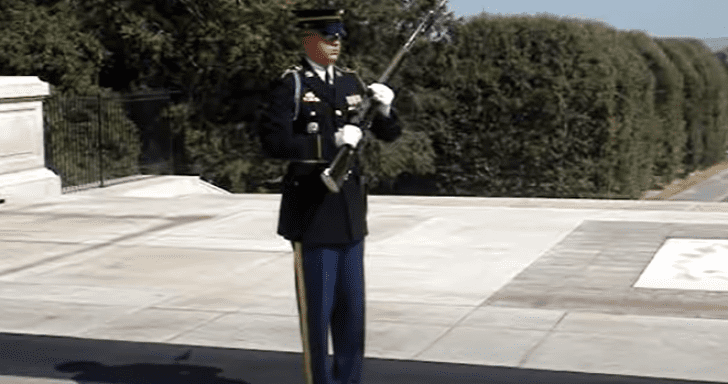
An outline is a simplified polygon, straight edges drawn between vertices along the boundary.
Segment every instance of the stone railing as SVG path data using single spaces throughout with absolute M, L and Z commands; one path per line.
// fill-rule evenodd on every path
M 61 195 L 61 182 L 60 177 L 45 167 L 44 154 L 43 99 L 49 95 L 49 85 L 36 77 L 0 77 L 0 199 L 10 200 L 15 199 L 37 199 Z

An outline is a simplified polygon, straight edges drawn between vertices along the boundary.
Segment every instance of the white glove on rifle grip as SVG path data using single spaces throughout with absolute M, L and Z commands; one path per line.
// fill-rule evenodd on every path
M 392 102 L 395 96 L 393 91 L 385 85 L 380 83 L 374 83 L 368 86 L 372 93 L 372 98 L 379 104 L 377 107 L 379 111 L 383 116 L 387 117 L 389 116 Z
M 335 140 L 337 147 L 347 144 L 355 148 L 360 139 L 362 138 L 363 134 L 360 128 L 354 125 L 348 124 L 338 130 L 335 134 Z

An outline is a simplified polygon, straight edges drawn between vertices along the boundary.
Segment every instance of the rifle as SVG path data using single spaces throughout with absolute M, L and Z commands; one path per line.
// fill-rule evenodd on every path
M 332 162 L 320 175 L 321 179 L 330 191 L 334 193 L 339 192 L 353 164 L 356 152 L 356 148 L 348 144 L 344 144 L 341 148 Z M 447 0 L 442 0 L 436 7 L 424 15 L 416 29 L 404 45 L 397 53 L 384 72 L 376 82 L 383 83 L 387 82 L 401 62 L 405 55 L 412 47 L 418 35 L 426 31 L 434 24 L 437 19 L 436 15 L 445 7 Z M 367 95 L 359 105 L 353 116 L 350 120 L 350 124 L 357 125 L 364 131 L 370 128 L 374 118 L 374 110 L 370 95 Z

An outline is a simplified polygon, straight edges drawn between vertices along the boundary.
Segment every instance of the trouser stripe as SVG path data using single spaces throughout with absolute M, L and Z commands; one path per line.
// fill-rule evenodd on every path
M 304 373 L 306 384 L 314 384 L 313 378 L 312 355 L 309 335 L 308 310 L 305 284 L 303 262 L 303 257 L 302 244 L 299 242 L 293 242 L 296 288 L 302 345 L 303 349 Z

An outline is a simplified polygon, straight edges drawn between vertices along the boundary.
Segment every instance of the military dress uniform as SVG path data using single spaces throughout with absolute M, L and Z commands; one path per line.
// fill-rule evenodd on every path
M 347 112 L 359 106 L 368 91 L 354 71 L 336 67 L 330 68 L 330 76 L 322 79 L 313 67 L 314 63 L 304 58 L 300 65 L 287 71 L 273 88 L 268 100 L 269 106 L 261 124 L 261 140 L 265 151 L 272 157 L 291 160 L 283 180 L 278 227 L 278 234 L 291 241 L 294 249 L 296 276 L 296 285 L 304 360 L 304 373 L 307 383 L 359 383 L 364 353 L 364 308 L 363 241 L 368 232 L 366 220 L 367 207 L 366 184 L 358 161 L 337 194 L 330 192 L 321 180 L 320 175 L 339 151 L 335 141 L 335 132 L 347 123 Z M 378 115 L 371 124 L 371 131 L 376 138 L 387 142 L 395 139 L 402 133 L 393 109 L 388 116 Z M 330 326 L 334 349 L 333 364 L 328 359 L 328 332 Z

